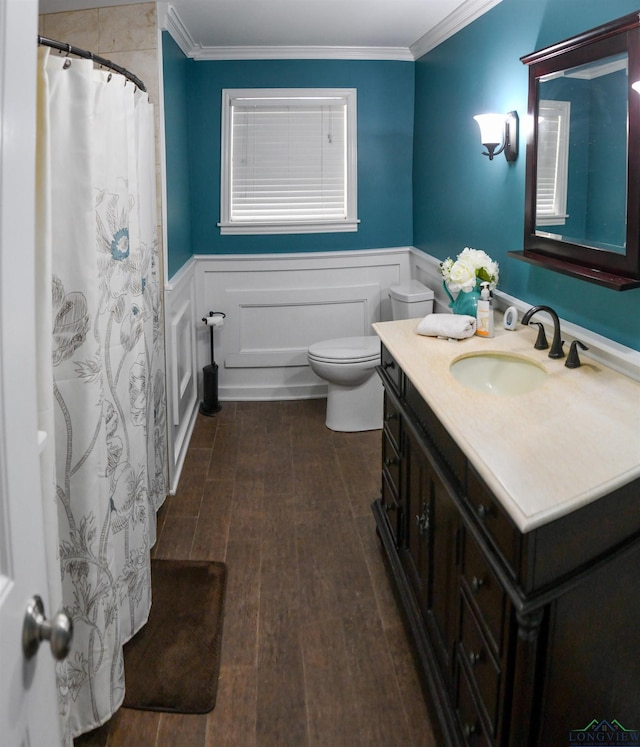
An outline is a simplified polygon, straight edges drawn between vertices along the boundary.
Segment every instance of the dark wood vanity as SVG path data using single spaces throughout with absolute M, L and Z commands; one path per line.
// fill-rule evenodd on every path
M 385 390 L 381 496 L 373 505 L 378 534 L 424 681 L 439 745 L 496 745 L 554 747 L 588 742 L 607 728 L 632 730 L 616 734 L 616 743 L 640 744 L 630 739 L 636 729 L 640 738 L 640 483 L 637 479 L 582 507 L 522 533 L 415 386 L 383 344 L 380 371 Z M 522 478 L 535 483 L 536 473 Z

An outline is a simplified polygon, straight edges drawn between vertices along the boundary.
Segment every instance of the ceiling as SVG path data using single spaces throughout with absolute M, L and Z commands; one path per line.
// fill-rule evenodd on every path
M 163 25 L 167 27 L 173 24 L 181 37 L 183 51 L 193 57 L 247 56 L 245 50 L 256 49 L 266 50 L 304 48 L 317 51 L 312 56 L 353 56 L 378 57 L 414 59 L 491 8 L 502 0 L 172 0 L 172 3 L 159 3 L 159 18 L 170 18 Z M 40 13 L 47 13 L 132 3 L 141 0 L 40 0 Z

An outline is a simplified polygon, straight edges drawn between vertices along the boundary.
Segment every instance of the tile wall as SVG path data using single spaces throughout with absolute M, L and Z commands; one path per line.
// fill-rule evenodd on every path
M 156 3 L 149 2 L 40 15 L 39 21 L 39 33 L 46 37 L 91 51 L 129 70 L 144 82 L 151 102 L 155 108 L 156 152 L 156 177 L 158 208 L 158 240 L 162 259 L 162 230 L 160 150 L 159 72 L 156 14 Z M 164 276 L 161 270 L 160 279 Z

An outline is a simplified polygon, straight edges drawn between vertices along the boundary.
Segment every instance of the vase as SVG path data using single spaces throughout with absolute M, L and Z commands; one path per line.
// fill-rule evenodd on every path
M 455 314 L 467 315 L 476 317 L 477 309 L 477 303 L 480 297 L 480 281 L 477 281 L 475 287 L 467 292 L 459 291 L 455 300 L 444 281 L 443 286 L 450 299 L 449 306 Z

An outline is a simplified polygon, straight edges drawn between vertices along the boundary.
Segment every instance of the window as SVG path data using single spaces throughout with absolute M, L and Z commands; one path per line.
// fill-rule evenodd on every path
M 356 89 L 277 89 L 223 90 L 222 122 L 221 216 L 219 226 L 222 234 L 346 232 L 357 230 Z
M 564 225 L 567 217 L 568 150 L 570 119 L 570 101 L 540 100 L 538 124 L 538 150 L 536 204 L 536 225 Z

